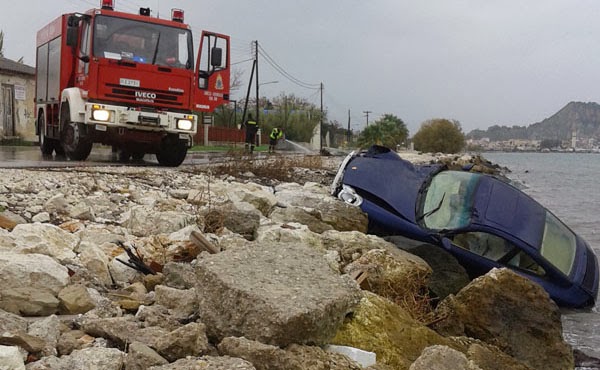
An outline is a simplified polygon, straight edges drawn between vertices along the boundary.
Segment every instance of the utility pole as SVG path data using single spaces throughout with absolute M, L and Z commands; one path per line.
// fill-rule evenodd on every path
M 348 111 L 348 118 L 347 135 L 347 142 L 349 145 L 351 138 L 351 133 L 350 129 L 351 125 L 351 121 L 350 108 Z
M 257 127 L 261 128 L 260 124 L 259 119 L 259 85 L 258 62 L 258 49 L 259 45 L 257 40 L 254 42 L 255 46 L 255 55 L 256 75 L 256 117 Z
M 368 128 L 369 120 L 369 114 L 373 112 L 368 110 L 367 111 L 363 111 L 364 114 L 365 112 L 366 118 L 366 125 Z
M 323 142 L 322 144 L 323 138 L 323 118 L 324 114 L 323 107 L 323 84 L 321 81 L 320 86 L 320 110 L 321 114 L 320 121 L 320 134 L 319 132 L 320 140 L 320 152 L 322 152 L 323 146 Z

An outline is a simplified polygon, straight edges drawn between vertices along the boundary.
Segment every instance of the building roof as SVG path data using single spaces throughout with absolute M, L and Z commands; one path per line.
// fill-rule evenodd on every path
M 35 68 L 22 63 L 17 62 L 0 56 L 0 73 L 24 74 L 25 75 L 35 75 L 36 71 Z

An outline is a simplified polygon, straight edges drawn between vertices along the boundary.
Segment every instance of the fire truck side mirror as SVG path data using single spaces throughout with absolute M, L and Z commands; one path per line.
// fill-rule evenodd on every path
M 79 28 L 79 17 L 75 16 L 76 15 L 71 15 L 68 20 L 67 27 L 66 44 L 71 47 L 76 47 L 78 42 Z
M 221 67 L 222 63 L 222 50 L 221 48 L 213 47 L 211 51 L 211 66 L 214 67 Z

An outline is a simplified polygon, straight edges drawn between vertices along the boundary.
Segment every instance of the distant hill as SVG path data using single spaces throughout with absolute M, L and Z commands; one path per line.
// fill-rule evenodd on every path
M 547 139 L 568 140 L 571 138 L 572 131 L 575 127 L 579 138 L 600 138 L 600 104 L 593 102 L 570 102 L 564 107 L 552 116 L 541 121 L 527 126 L 492 126 L 486 130 L 473 130 L 467 134 L 467 138 L 475 139 L 488 138 L 492 141 L 502 141 L 514 139 L 541 140 Z

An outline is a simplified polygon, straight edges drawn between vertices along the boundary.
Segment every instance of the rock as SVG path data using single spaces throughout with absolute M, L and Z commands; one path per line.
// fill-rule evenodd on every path
M 171 332 L 164 336 L 157 339 L 154 347 L 161 356 L 172 362 L 187 356 L 196 356 L 206 354 L 209 347 L 208 340 L 206 336 L 206 328 L 204 324 L 198 323 L 190 323 Z
M 25 370 L 25 365 L 22 356 L 17 347 L 7 346 L 0 345 L 0 368 L 4 369 L 17 370 Z
M 466 356 L 462 353 L 449 347 L 441 345 L 435 345 L 424 349 L 420 357 L 410 366 L 409 370 L 481 370 L 481 368 L 471 362 L 469 362 Z
M 24 286 L 16 288 L 3 288 L 0 292 L 0 308 L 10 312 L 24 316 L 47 316 L 58 312 L 59 301 L 51 291 L 38 287 Z
M 137 336 L 140 328 L 139 324 L 134 321 L 132 317 L 119 317 L 117 318 L 106 318 L 100 319 L 88 318 L 84 318 L 80 325 L 81 330 L 90 335 L 96 337 L 101 337 L 109 340 L 124 348 L 126 343 L 130 343 L 135 340 L 141 340 Z
M 73 250 L 78 246 L 79 238 L 69 233 L 54 225 L 48 224 L 34 223 L 32 224 L 20 224 L 15 227 L 11 233 L 11 236 L 14 240 L 16 245 L 15 252 L 31 254 L 43 254 L 54 258 L 62 262 L 68 261 L 76 257 Z
M 50 214 L 47 212 L 41 212 L 32 217 L 31 221 L 38 223 L 47 223 L 51 221 Z
M 243 202 L 250 204 L 264 216 L 267 217 L 278 202 L 271 189 L 254 183 L 245 183 L 243 184 L 237 184 L 234 186 L 228 187 L 228 194 L 230 198 L 234 203 Z
M 424 348 L 434 345 L 451 345 L 450 341 L 415 320 L 405 311 L 391 302 L 370 292 L 366 292 L 359 305 L 350 318 L 346 320 L 331 342 L 333 344 L 355 347 L 367 351 L 375 352 L 378 364 L 384 364 L 398 370 L 407 370 L 414 361 L 420 356 Z
M 95 221 L 96 219 L 93 208 L 85 202 L 80 202 L 68 208 L 68 215 L 70 218 L 82 220 Z
M 171 315 L 167 308 L 158 304 L 148 306 L 144 305 L 140 306 L 135 316 L 136 320 L 141 322 L 145 328 L 155 326 L 163 328 L 170 332 L 182 326 L 175 316 Z
M 197 311 L 198 305 L 197 303 L 196 292 L 194 288 L 185 290 L 176 289 L 161 285 L 155 287 L 155 302 L 160 305 L 169 308 L 174 316 L 181 318 L 187 318 Z
M 56 315 L 52 315 L 37 321 L 31 322 L 28 328 L 28 334 L 44 340 L 47 346 L 43 350 L 44 355 L 56 355 L 58 342 L 61 335 L 61 329 L 65 326 Z
M 108 257 L 101 248 L 96 245 L 89 242 L 82 242 L 79 247 L 79 260 L 88 271 L 96 280 L 100 284 L 104 286 L 108 286 L 112 285 L 112 278 L 111 278 L 108 265 L 109 261 Z
M 296 370 L 315 370 L 319 369 L 340 370 L 358 370 L 363 369 L 361 365 L 341 354 L 328 352 L 318 347 L 297 345 L 293 344 L 284 349 L 244 338 L 226 337 L 218 346 L 220 354 L 244 359 L 253 364 L 257 370 L 273 370 L 277 369 Z
M 134 341 L 128 347 L 128 351 L 125 363 L 125 370 L 144 370 L 150 367 L 155 366 L 165 365 L 169 363 L 165 358 L 161 356 L 155 351 L 146 345 L 140 342 Z
M 58 297 L 60 301 L 60 310 L 62 314 L 81 314 L 95 308 L 95 303 L 88 292 L 86 287 L 80 284 L 73 285 L 70 285 L 64 288 L 59 292 Z
M 28 324 L 26 320 L 21 317 L 10 312 L 5 311 L 0 309 L 0 334 L 8 332 L 11 333 L 15 333 L 20 331 L 26 333 Z
M 574 368 L 573 354 L 571 348 L 563 339 L 560 312 L 558 308 L 541 286 L 507 269 L 494 269 L 485 275 L 474 280 L 455 296 L 450 296 L 439 304 L 438 311 L 446 318 L 438 323 L 436 327 L 438 331 L 447 335 L 466 335 L 496 346 L 509 355 L 532 368 L 552 370 Z
M 384 249 L 392 255 L 397 257 L 401 260 L 411 260 L 416 263 L 425 265 L 424 261 L 419 257 L 398 248 L 393 244 L 375 235 L 367 235 L 357 231 L 341 232 L 333 230 L 324 232 L 321 236 L 321 242 L 324 248 L 338 252 L 341 259 L 340 268 L 342 270 L 350 263 L 356 260 L 369 251 L 373 249 Z
M 311 183 L 307 183 L 303 186 L 288 183 L 275 187 L 275 196 L 279 202 L 287 206 L 294 206 L 313 209 L 319 213 L 320 218 L 323 222 L 332 226 L 334 230 L 343 231 L 358 231 L 366 233 L 368 224 L 367 216 L 357 207 L 351 206 L 332 197 L 329 194 L 326 187 Z
M 248 203 L 242 202 L 238 202 L 238 203 L 226 205 L 217 209 L 216 211 L 221 213 L 223 220 L 223 226 L 235 233 L 239 234 L 248 240 L 252 240 L 256 239 L 257 230 L 260 224 L 260 220 L 261 214 L 258 210 Z
M 29 353 L 37 354 L 41 352 L 46 348 L 46 343 L 44 339 L 30 335 L 26 333 L 22 332 L 12 334 L 6 333 L 0 335 L 0 345 L 4 345 L 17 346 L 23 349 Z
M 83 341 L 79 340 L 83 337 L 86 336 L 85 332 L 78 330 L 70 330 L 61 334 L 57 342 L 56 348 L 59 355 L 62 356 L 71 354 L 74 350 L 83 348 L 81 346 Z
M 266 244 L 252 247 L 228 250 L 199 260 L 196 266 L 197 281 L 196 288 L 199 306 L 198 313 L 202 322 L 206 324 L 209 336 L 219 340 L 228 336 L 242 336 L 268 344 L 283 346 L 293 343 L 325 344 L 330 340 L 346 315 L 356 304 L 360 298 L 360 293 L 354 282 L 339 276 L 330 269 L 322 255 L 306 245 Z
M 117 349 L 113 348 L 108 348 L 92 347 L 79 350 L 75 350 L 70 355 L 66 355 L 59 358 L 52 356 L 46 357 L 36 362 L 32 363 L 27 366 L 27 370 L 44 370 L 48 369 L 59 370 L 84 369 L 120 370 L 124 366 L 125 354 Z
M 167 365 L 157 366 L 153 366 L 147 369 L 149 370 L 256 370 L 252 364 L 242 359 L 225 356 L 220 357 L 208 356 L 201 357 L 181 359 Z
M 186 213 L 175 211 L 164 211 L 162 212 L 147 206 L 136 206 L 131 209 L 127 218 L 123 221 L 122 225 L 128 229 L 132 234 L 139 237 L 160 234 L 168 234 L 179 230 L 187 226 L 195 223 L 195 217 Z
M 275 208 L 269 216 L 272 221 L 281 223 L 296 222 L 307 226 L 310 231 L 317 233 L 321 233 L 328 230 L 333 230 L 332 226 L 324 222 L 320 218 L 320 213 L 314 210 L 311 212 L 299 207 L 292 206 L 283 208 L 279 207 Z
M 54 259 L 42 254 L 20 254 L 9 252 L 2 252 L 0 256 L 0 294 L 0 308 L 18 314 L 22 312 L 27 315 L 49 315 L 55 312 L 59 301 L 55 298 L 59 291 L 67 285 L 69 278 L 66 268 L 58 264 Z
M 179 263 L 173 262 L 168 262 L 163 268 L 164 284 L 170 287 L 178 289 L 189 289 L 194 287 L 196 283 L 196 277 L 194 269 L 190 264 Z
M 46 201 L 44 205 L 45 212 L 51 213 L 66 214 L 69 204 L 66 200 L 64 194 L 57 194 Z

